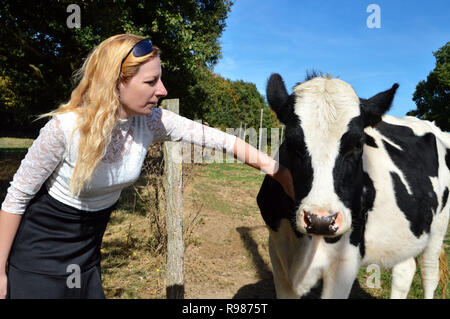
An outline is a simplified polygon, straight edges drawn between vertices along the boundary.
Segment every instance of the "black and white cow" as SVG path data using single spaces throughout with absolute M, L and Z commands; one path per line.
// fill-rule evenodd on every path
M 295 191 L 295 203 L 288 197 L 276 181 L 266 176 L 256 200 L 269 230 L 269 247 L 277 298 L 298 298 L 309 292 L 319 279 L 323 279 L 322 298 L 347 298 L 360 266 L 376 264 L 383 268 L 392 268 L 391 298 L 406 298 L 416 269 L 415 257 L 422 253 L 421 268 L 425 298 L 432 298 L 439 281 L 439 258 L 449 219 L 450 157 L 450 137 L 431 123 L 411 117 L 397 118 L 383 114 L 390 108 L 398 85 L 367 99 L 359 98 L 351 86 L 344 81 L 326 76 L 312 76 L 295 87 L 292 94 L 288 94 L 281 76 L 273 74 L 268 81 L 267 96 L 270 105 L 286 128 L 285 137 L 279 151 L 280 163 L 291 170 Z

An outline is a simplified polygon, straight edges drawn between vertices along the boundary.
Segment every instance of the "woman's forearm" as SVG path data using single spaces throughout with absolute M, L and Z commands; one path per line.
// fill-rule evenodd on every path
M 6 271 L 6 264 L 10 251 L 13 242 L 22 217 L 22 215 L 9 213 L 2 210 L 0 210 L 0 275 Z
M 278 162 L 273 159 L 266 154 L 260 151 L 246 142 L 239 138 L 236 138 L 234 146 L 234 157 L 240 161 L 269 175 L 272 176 L 278 171 L 279 166 Z

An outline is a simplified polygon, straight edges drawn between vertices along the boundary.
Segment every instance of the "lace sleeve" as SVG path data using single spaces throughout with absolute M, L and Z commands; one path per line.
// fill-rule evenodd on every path
M 183 117 L 173 112 L 163 109 L 155 108 L 147 118 L 147 126 L 152 131 L 154 138 L 154 142 L 169 141 L 184 141 L 211 148 L 218 150 L 226 150 L 227 153 L 233 153 L 236 136 L 221 131 L 218 129 L 209 127 L 191 120 Z
M 8 188 L 6 197 L 2 205 L 2 210 L 10 213 L 19 214 L 23 214 L 29 202 L 39 190 L 44 182 L 52 173 L 62 159 L 65 149 L 65 136 L 63 131 L 60 127 L 60 123 L 57 118 L 53 118 L 41 129 L 38 137 L 29 149 L 19 168 L 14 176 L 10 187 Z

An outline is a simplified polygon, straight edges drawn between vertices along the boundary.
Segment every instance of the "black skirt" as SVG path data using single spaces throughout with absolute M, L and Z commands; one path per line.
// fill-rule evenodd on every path
M 41 191 L 35 197 L 27 208 L 23 216 L 10 252 L 8 267 L 8 289 L 7 298 L 35 299 L 46 298 L 58 299 L 65 298 L 105 298 L 101 281 L 101 272 L 100 267 L 101 255 L 100 250 L 103 236 L 112 211 L 115 206 L 96 212 L 82 211 L 64 204 L 51 197 L 46 191 Z

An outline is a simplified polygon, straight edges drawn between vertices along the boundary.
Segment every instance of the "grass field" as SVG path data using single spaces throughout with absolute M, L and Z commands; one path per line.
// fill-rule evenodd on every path
M 31 145 L 33 141 L 33 139 L 14 138 L 4 137 L 0 139 L 0 148 L 2 152 L 8 151 L 11 150 L 18 152 L 23 152 L 27 150 Z
M 255 198 L 264 176 L 255 170 L 241 164 L 210 164 L 208 165 L 197 165 L 187 169 L 183 199 L 184 203 L 185 227 L 191 226 L 189 237 L 186 243 L 185 277 L 187 298 L 274 298 L 270 261 L 267 250 L 267 232 L 257 207 Z M 147 210 L 146 199 L 138 196 L 134 188 L 130 187 L 123 192 L 117 211 L 113 212 L 102 244 L 102 273 L 105 292 L 108 298 L 165 298 L 165 256 L 154 252 L 153 243 L 155 239 L 150 227 L 151 217 Z M 0 139 L 0 199 L 2 203 L 9 182 L 17 169 L 31 141 L 22 141 L 14 139 Z M 366 284 L 370 273 L 361 267 L 356 284 L 357 292 L 351 295 L 355 298 L 388 298 L 390 289 L 390 271 L 381 271 L 381 288 L 369 289 Z M 418 267 L 408 298 L 423 298 Z M 450 231 L 445 238 L 448 260 L 450 256 Z M 441 292 L 439 287 L 434 297 L 440 298 Z M 450 287 L 447 287 L 447 298 L 450 298 Z M 137 184 L 144 185 L 145 181 L 141 179 Z

